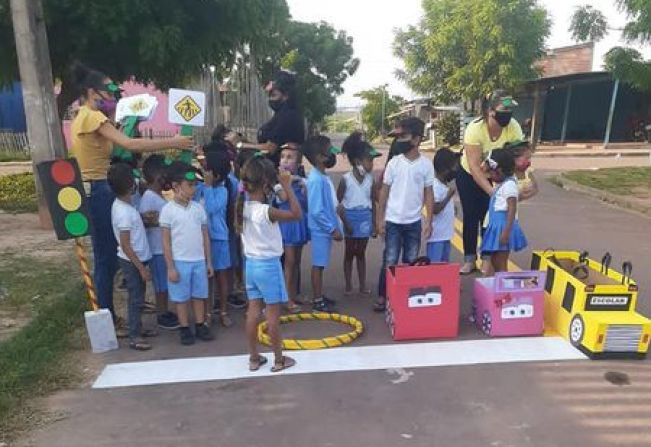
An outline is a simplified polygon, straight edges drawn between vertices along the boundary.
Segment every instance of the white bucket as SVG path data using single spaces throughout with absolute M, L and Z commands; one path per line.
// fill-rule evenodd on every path
M 90 339 L 92 352 L 96 353 L 100 353 L 112 350 L 118 349 L 118 343 L 111 313 L 108 309 L 100 309 L 96 311 L 86 311 L 84 314 L 87 331 Z

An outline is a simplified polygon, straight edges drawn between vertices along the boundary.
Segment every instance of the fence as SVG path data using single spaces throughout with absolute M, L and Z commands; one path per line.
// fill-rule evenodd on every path
M 9 155 L 15 155 L 19 158 L 29 157 L 30 153 L 28 138 L 26 133 L 18 133 L 5 130 L 0 130 L 0 152 Z

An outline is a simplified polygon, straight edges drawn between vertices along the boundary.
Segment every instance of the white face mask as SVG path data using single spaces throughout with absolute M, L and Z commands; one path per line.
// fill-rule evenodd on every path
M 360 164 L 359 164 L 355 166 L 360 176 L 365 176 L 366 172 L 365 168 Z

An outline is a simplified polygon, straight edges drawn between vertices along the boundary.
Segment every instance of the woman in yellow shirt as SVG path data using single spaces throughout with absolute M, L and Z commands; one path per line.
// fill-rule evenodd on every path
M 90 187 L 89 207 L 93 230 L 91 236 L 94 258 L 94 278 L 100 308 L 109 308 L 113 314 L 113 280 L 118 267 L 117 256 L 117 243 L 114 236 L 111 223 L 111 208 L 115 197 L 107 181 L 107 175 L 114 143 L 134 152 L 150 152 L 169 148 L 188 149 L 194 144 L 190 137 L 177 136 L 163 139 L 132 139 L 121 133 L 109 119 L 114 113 L 119 90 L 109 77 L 82 64 L 76 63 L 71 70 L 80 95 L 79 99 L 81 106 L 71 125 L 71 153 L 78 161 L 84 182 Z
M 477 270 L 476 264 L 477 256 L 477 243 L 479 230 L 488 208 L 489 201 L 493 188 L 486 174 L 481 167 L 483 161 L 491 150 L 503 147 L 505 143 L 523 139 L 522 129 L 516 120 L 512 118 L 513 109 L 518 104 L 502 90 L 497 90 L 482 102 L 482 116 L 469 124 L 465 130 L 464 141 L 464 146 L 460 169 L 457 176 L 456 182 L 463 212 L 463 227 L 464 263 L 461 269 L 461 274 L 469 274 Z

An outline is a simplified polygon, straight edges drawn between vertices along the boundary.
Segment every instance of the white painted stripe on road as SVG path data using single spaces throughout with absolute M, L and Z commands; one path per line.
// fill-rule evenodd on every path
M 418 343 L 400 343 L 389 345 L 338 348 L 313 351 L 297 351 L 286 353 L 296 359 L 298 365 L 280 373 L 271 373 L 270 368 L 271 361 L 257 372 L 248 372 L 248 355 L 193 358 L 114 364 L 107 365 L 94 383 L 93 388 L 108 388 L 236 379 L 283 375 L 372 370 L 500 363 L 575 360 L 587 358 L 561 337 L 523 337 L 477 340 Z

